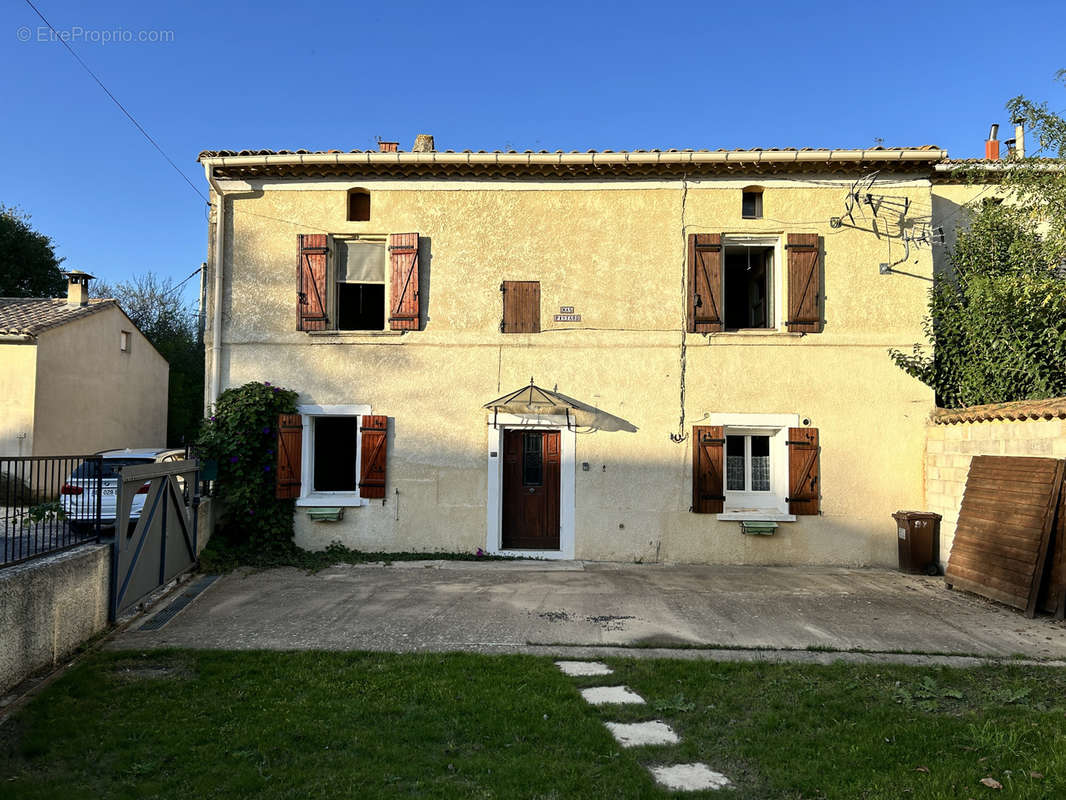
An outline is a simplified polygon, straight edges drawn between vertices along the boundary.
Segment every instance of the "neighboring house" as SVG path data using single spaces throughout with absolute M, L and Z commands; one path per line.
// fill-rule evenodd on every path
M 115 448 L 161 446 L 166 442 L 167 402 L 169 365 L 112 299 L 88 299 L 89 274 L 71 271 L 67 299 L 29 298 L 0 298 L 0 456 L 32 456 L 88 453 Z
M 550 558 L 766 564 L 893 564 L 897 555 L 893 511 L 921 506 L 925 422 L 933 405 L 932 391 L 894 366 L 887 352 L 923 340 L 922 322 L 940 234 L 934 212 L 955 203 L 933 197 L 933 172 L 948 154 L 933 147 L 851 150 L 650 151 L 568 153 L 438 152 L 421 136 L 413 152 L 366 152 L 210 151 L 200 154 L 212 190 L 206 345 L 208 406 L 226 388 L 264 379 L 299 392 L 300 414 L 281 420 L 278 494 L 296 498 L 296 543 L 315 550 L 335 540 L 353 548 L 390 551 L 483 551 Z

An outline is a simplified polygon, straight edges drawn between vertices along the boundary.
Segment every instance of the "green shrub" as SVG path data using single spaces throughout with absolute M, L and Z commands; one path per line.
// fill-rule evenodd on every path
M 218 465 L 217 489 L 225 511 L 218 533 L 236 545 L 249 545 L 264 552 L 284 551 L 292 548 L 294 500 L 276 500 L 275 491 L 277 452 L 277 422 L 279 414 L 295 413 L 297 392 L 266 383 L 252 382 L 222 393 L 215 406 L 214 415 L 204 422 L 199 441 L 201 457 L 215 460 Z
M 938 404 L 950 408 L 992 403 L 1066 396 L 1066 281 L 1058 274 L 1056 253 L 1030 220 L 1016 209 L 987 202 L 974 214 L 970 230 L 960 232 L 956 245 L 949 255 L 954 274 L 938 277 L 930 292 L 929 313 L 923 326 L 934 351 L 917 344 L 911 354 L 891 350 L 891 357 L 902 369 L 935 390 Z

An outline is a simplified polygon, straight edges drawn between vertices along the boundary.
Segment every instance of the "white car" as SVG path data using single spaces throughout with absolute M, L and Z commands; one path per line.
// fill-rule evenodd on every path
M 95 528 L 97 521 L 97 498 L 99 494 L 99 524 L 103 527 L 113 526 L 117 515 L 117 499 L 120 471 L 125 466 L 178 461 L 185 459 L 185 451 L 181 449 L 153 448 L 102 451 L 98 454 L 101 458 L 101 478 L 98 485 L 95 462 L 86 461 L 71 474 L 60 490 L 62 507 L 72 533 L 89 533 Z M 150 484 L 144 483 L 133 498 L 130 510 L 130 520 L 138 519 L 142 511 Z

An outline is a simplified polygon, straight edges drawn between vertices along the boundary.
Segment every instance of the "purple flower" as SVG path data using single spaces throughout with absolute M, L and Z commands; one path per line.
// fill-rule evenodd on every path
M 238 456 L 231 456 L 230 459 L 230 463 L 236 463 L 240 460 Z
M 268 465 L 264 466 L 264 472 L 269 472 L 271 469 L 270 465 Z
M 250 515 L 254 515 L 254 510 L 252 509 L 248 509 L 248 514 Z
M 271 383 L 269 381 L 265 381 L 264 384 L 264 385 L 269 386 L 271 386 Z
M 216 417 L 215 416 L 211 416 L 210 419 L 210 421 L 215 421 L 216 419 Z
M 475 556 L 480 557 L 484 555 L 484 551 L 479 547 L 480 548 L 477 548 Z
M 278 392 L 279 390 L 279 388 L 277 387 L 272 387 L 272 388 L 274 392 Z

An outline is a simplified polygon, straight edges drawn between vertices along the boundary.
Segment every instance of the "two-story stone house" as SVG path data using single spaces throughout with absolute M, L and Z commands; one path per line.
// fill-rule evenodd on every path
M 318 549 L 336 540 L 354 548 L 390 551 L 483 551 L 550 558 L 772 564 L 892 564 L 896 547 L 892 511 L 922 504 L 923 425 L 933 405 L 932 392 L 894 366 L 887 351 L 918 342 L 939 239 L 937 210 L 956 206 L 935 196 L 934 170 L 947 154 L 930 146 L 909 149 L 579 152 L 438 152 L 421 136 L 414 152 L 209 151 L 200 154 L 212 192 L 208 269 L 207 404 L 227 388 L 262 379 L 300 392 L 300 415 L 284 421 L 278 492 L 296 499 L 297 544 Z

